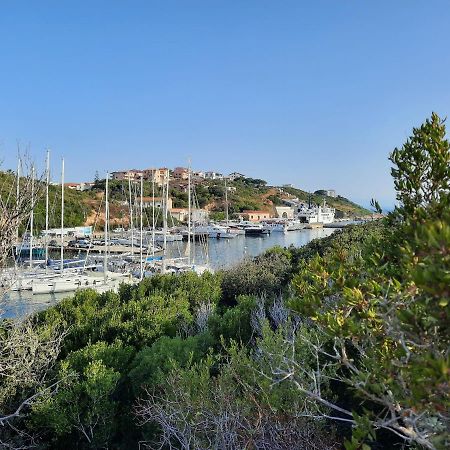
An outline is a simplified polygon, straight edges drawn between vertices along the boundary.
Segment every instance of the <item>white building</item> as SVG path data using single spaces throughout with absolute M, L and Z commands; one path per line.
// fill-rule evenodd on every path
M 206 173 L 205 171 L 205 179 L 209 179 L 213 180 L 218 179 L 224 179 L 223 174 L 211 171 L 207 171 Z
M 232 181 L 236 180 L 238 178 L 245 178 L 245 175 L 237 172 L 233 172 L 229 174 L 227 178 Z

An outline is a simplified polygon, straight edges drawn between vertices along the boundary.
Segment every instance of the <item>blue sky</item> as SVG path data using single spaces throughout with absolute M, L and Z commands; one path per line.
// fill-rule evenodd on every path
M 427 0 L 365 1 L 358 0 L 270 1 L 261 0 L 157 1 L 0 1 L 0 154 L 4 167 L 14 167 L 17 142 L 29 147 L 33 159 L 44 160 L 45 148 L 50 146 L 56 173 L 61 156 L 66 156 L 66 181 L 82 181 L 92 179 L 96 170 L 102 173 L 123 168 L 184 165 L 191 156 L 194 168 L 230 172 L 235 170 L 279 184 L 292 183 L 304 189 L 334 188 L 341 194 L 365 204 L 372 196 L 389 206 L 395 201 L 387 157 L 393 147 L 401 145 L 412 129 L 434 111 L 446 117 L 450 108 L 450 58 L 449 45 L 450 1 Z

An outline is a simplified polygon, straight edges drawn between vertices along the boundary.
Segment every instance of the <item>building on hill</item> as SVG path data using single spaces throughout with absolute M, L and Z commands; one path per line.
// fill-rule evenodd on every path
M 169 169 L 167 168 L 148 168 L 143 171 L 143 177 L 145 181 L 149 181 L 152 182 L 152 181 L 159 186 L 162 186 L 164 183 L 169 177 Z
M 65 182 L 64 187 L 72 190 L 80 190 L 79 187 L 80 183 L 66 183 Z
M 154 181 L 157 185 L 161 186 L 165 180 L 169 177 L 169 169 L 165 168 L 149 168 L 143 170 L 133 169 L 121 171 L 116 171 L 111 173 L 111 179 L 121 181 L 129 181 L 137 182 L 141 180 L 141 177 L 145 181 Z
M 211 171 L 207 171 L 209 172 L 205 172 L 205 178 L 208 179 L 214 180 L 217 179 L 222 179 L 224 178 L 223 174 Z
M 111 175 L 111 179 L 114 180 L 122 181 L 124 180 L 129 181 L 127 180 L 135 181 L 140 180 L 144 173 L 142 170 L 132 169 L 128 170 L 112 172 Z
M 237 172 L 232 172 L 226 177 L 231 181 L 233 181 L 237 179 L 238 178 L 245 178 L 245 175 Z
M 79 191 L 86 191 L 92 189 L 92 188 L 94 185 L 94 183 L 90 182 L 82 182 L 80 183 L 65 183 L 64 186 L 69 189 Z
M 205 172 L 201 171 L 193 171 L 192 174 L 193 178 L 199 180 L 205 179 Z
M 253 222 L 257 222 L 263 220 L 269 219 L 273 217 L 273 216 L 274 215 L 267 211 L 259 210 L 245 210 L 241 213 L 238 214 L 239 218 Z
M 198 223 L 204 223 L 208 221 L 209 215 L 209 211 L 205 209 L 193 208 L 191 211 L 191 222 Z M 173 218 L 181 222 L 188 222 L 189 212 L 188 208 L 171 208 L 170 213 Z
M 180 167 L 176 167 L 173 171 L 173 178 L 179 180 L 187 180 L 189 176 L 189 170 L 188 168 Z

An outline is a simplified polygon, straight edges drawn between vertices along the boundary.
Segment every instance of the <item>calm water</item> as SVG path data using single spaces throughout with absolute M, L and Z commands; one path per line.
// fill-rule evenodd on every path
M 232 239 L 208 239 L 209 266 L 216 270 L 236 264 L 247 256 L 256 256 L 276 245 L 283 247 L 293 246 L 298 247 L 302 246 L 314 239 L 328 236 L 336 230 L 325 228 L 321 229 L 294 231 L 286 233 L 273 233 L 269 236 L 259 237 L 247 237 L 241 234 Z M 23 316 L 36 311 L 42 310 L 69 296 L 68 293 L 39 295 L 32 295 L 30 290 L 21 292 L 13 292 L 5 296 L 0 317 L 12 317 Z M 168 243 L 168 257 L 176 257 L 185 254 L 186 246 L 185 242 Z M 205 264 L 207 259 L 205 246 L 196 242 L 195 249 L 195 261 L 200 264 Z
M 268 236 L 259 237 L 239 235 L 232 239 L 208 239 L 209 266 L 217 270 L 235 264 L 243 259 L 247 256 L 257 256 L 273 246 L 289 247 L 291 245 L 298 247 L 302 246 L 314 239 L 328 236 L 333 233 L 334 229 L 325 228 L 321 229 L 292 231 L 285 234 L 275 232 Z M 169 256 L 174 257 L 185 254 L 186 244 L 185 242 L 168 243 L 168 252 Z M 200 264 L 206 263 L 206 250 L 204 246 L 196 242 L 195 251 L 195 261 Z

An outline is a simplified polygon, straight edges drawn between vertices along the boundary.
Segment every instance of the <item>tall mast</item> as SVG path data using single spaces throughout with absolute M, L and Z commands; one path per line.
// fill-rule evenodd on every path
M 132 197 L 131 182 L 131 178 L 129 175 L 128 180 L 129 195 L 130 209 L 130 217 L 131 237 L 131 253 L 133 257 L 134 255 L 134 232 L 133 227 L 134 229 L 133 218 L 133 206 Z
M 63 235 L 64 229 L 64 157 L 62 160 L 61 182 L 61 237 L 60 258 L 60 266 L 61 276 L 63 272 L 64 263 L 63 261 L 64 259 L 64 239 Z
M 155 169 L 153 169 L 152 172 L 152 223 L 152 256 L 156 255 L 155 254 Z
M 162 273 L 165 273 L 166 269 L 166 264 L 167 242 L 167 228 L 168 206 L 168 200 L 169 180 L 168 173 L 165 171 L 164 178 L 165 191 L 163 190 L 164 203 L 163 218 L 163 256 Z
M 105 190 L 105 217 L 104 238 L 105 242 L 104 263 L 104 284 L 106 284 L 107 280 L 108 263 L 109 243 L 109 238 L 108 234 L 109 230 L 109 172 L 106 173 Z
M 225 189 L 225 197 L 226 215 L 226 225 L 228 228 L 229 220 L 228 201 L 228 197 L 227 182 L 227 177 L 224 177 Z
M 20 186 L 20 173 L 21 161 L 20 154 L 18 154 L 17 176 L 16 183 L 16 209 L 18 212 L 19 208 L 19 204 Z M 18 246 L 19 234 L 19 227 L 17 227 L 16 232 L 16 246 L 17 244 Z M 23 240 L 20 246 L 19 255 L 23 247 Z M 17 266 L 17 258 L 14 258 L 15 266 Z M 17 247 L 17 245 L 15 250 L 17 256 Z
M 143 278 L 143 177 L 141 174 L 141 184 L 140 189 L 141 187 L 140 198 L 140 280 L 144 279 Z
M 189 158 L 188 171 L 188 239 L 187 243 L 188 263 L 190 266 L 191 262 L 191 161 Z
M 16 189 L 16 208 L 18 209 L 19 204 L 20 188 L 20 175 L 21 163 L 21 159 L 19 155 L 18 158 L 17 172 Z M 17 227 L 17 240 L 19 236 L 19 227 Z
M 50 172 L 50 151 L 48 148 L 47 152 L 46 165 L 46 209 L 45 230 L 46 230 L 45 237 L 45 260 L 47 266 L 48 260 L 48 241 L 49 219 L 49 194 Z
M 33 244 L 34 222 L 34 210 L 35 204 L 34 193 L 35 171 L 34 164 L 31 168 L 31 197 L 32 205 L 30 223 L 30 227 L 29 256 L 29 262 L 30 268 L 32 268 L 33 262 Z

